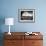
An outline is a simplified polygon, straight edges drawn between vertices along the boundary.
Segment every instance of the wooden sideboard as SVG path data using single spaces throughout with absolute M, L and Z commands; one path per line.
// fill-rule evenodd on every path
M 43 46 L 43 35 L 39 32 L 34 32 L 32 33 L 37 33 L 39 35 L 25 35 L 26 32 L 11 32 L 11 35 L 8 35 L 6 31 L 4 34 L 4 46 Z

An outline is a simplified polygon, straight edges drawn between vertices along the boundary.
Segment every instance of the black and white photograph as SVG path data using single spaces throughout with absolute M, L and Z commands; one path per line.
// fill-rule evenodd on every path
M 18 13 L 19 17 L 19 22 L 33 22 L 31 23 L 35 22 L 35 9 L 19 9 L 19 15 Z

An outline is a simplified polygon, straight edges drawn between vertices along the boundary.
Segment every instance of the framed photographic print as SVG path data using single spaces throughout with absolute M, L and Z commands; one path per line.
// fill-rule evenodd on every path
M 19 18 L 19 22 L 29 22 L 34 23 L 35 21 L 35 9 L 19 9 L 18 12 L 19 17 L 18 15 Z

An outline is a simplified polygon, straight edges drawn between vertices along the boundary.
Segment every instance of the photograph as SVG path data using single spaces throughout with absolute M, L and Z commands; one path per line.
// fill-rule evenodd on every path
M 19 9 L 19 13 L 18 14 L 19 18 L 19 22 L 33 22 L 31 23 L 35 22 L 35 9 Z

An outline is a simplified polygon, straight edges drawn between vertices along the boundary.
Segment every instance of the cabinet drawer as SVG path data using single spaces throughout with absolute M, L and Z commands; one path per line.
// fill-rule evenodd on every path
M 4 46 L 23 46 L 23 40 L 5 40 L 4 42 Z
M 43 41 L 41 40 L 25 40 L 24 42 L 24 46 L 43 46 Z
M 32 40 L 36 39 L 34 40 L 40 39 L 38 40 L 43 40 L 43 36 L 40 35 L 36 36 L 38 35 L 29 36 L 31 35 L 26 35 L 25 37 L 25 41 L 27 38 L 27 40 L 31 39 L 29 40 L 34 39 Z
M 41 40 L 36 40 L 32 41 L 32 46 L 43 46 L 43 41 Z
M 16 41 L 14 40 L 5 40 L 4 42 L 4 46 L 15 46 L 16 45 Z
M 7 35 L 3 37 L 5 38 L 3 39 L 9 40 L 7 39 L 14 40 L 20 40 L 24 39 L 24 36 L 22 35 L 17 35 L 13 36 L 11 35 Z

